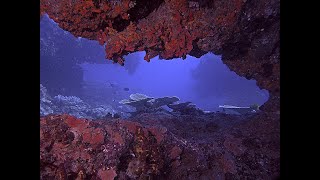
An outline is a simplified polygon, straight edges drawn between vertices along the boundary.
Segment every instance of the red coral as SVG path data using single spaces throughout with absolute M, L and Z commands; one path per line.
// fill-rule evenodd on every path
M 97 35 L 97 39 L 100 45 L 102 45 L 107 41 L 107 37 L 106 33 L 101 30 L 100 30 L 98 34 Z
M 113 180 L 117 175 L 116 170 L 115 172 L 114 168 L 110 168 L 112 169 L 99 169 L 98 172 L 98 177 L 103 180 Z
M 114 132 L 113 140 L 114 142 L 119 144 L 122 145 L 124 144 L 124 141 L 120 134 L 121 133 L 116 132 L 115 134 Z
M 104 136 L 103 131 L 99 128 L 95 129 L 89 128 L 91 129 L 86 129 L 83 133 L 83 142 L 88 143 L 94 145 L 98 145 L 103 143 L 104 141 Z
M 122 65 L 124 61 L 122 57 L 130 52 L 145 50 L 147 51 L 145 58 L 148 61 L 159 54 L 166 59 L 170 59 L 176 57 L 183 57 L 192 50 L 192 42 L 196 37 L 201 38 L 206 31 L 200 29 L 197 34 L 192 29 L 197 27 L 191 24 L 196 23 L 193 18 L 194 10 L 188 8 L 188 4 L 186 0 L 171 1 L 167 1 L 155 11 L 150 14 L 147 18 L 140 21 L 138 23 L 130 21 L 130 16 L 127 11 L 131 8 L 132 1 L 128 0 L 113 2 L 101 1 L 98 9 L 96 4 L 92 1 L 75 1 L 72 3 L 65 1 L 58 1 L 56 5 L 52 6 L 52 0 L 42 0 L 41 7 L 45 11 L 58 22 L 60 27 L 69 31 L 75 35 L 97 40 L 101 45 L 107 43 L 106 48 L 106 58 L 111 59 Z M 116 16 L 123 20 L 129 20 L 131 24 L 120 32 L 114 29 L 113 24 Z M 199 16 L 206 16 L 206 14 L 196 13 Z M 58 6 L 63 8 L 54 8 Z
M 88 122 L 84 120 L 78 119 L 72 116 L 67 115 L 63 115 L 66 119 L 66 121 L 67 125 L 68 125 L 73 128 L 75 128 L 79 131 L 81 132 L 82 131 L 86 128 L 87 128 L 88 124 Z
M 223 3 L 219 4 L 222 9 L 224 9 L 224 11 L 221 11 L 217 16 L 215 19 L 215 24 L 218 26 L 227 26 L 234 25 L 236 20 L 237 20 L 238 16 L 244 2 L 243 0 L 232 0 L 233 2 L 229 4 L 227 4 Z M 226 6 L 228 6 L 228 8 L 222 8 Z
M 136 122 L 122 120 L 118 122 L 120 123 L 120 125 L 126 128 L 127 128 L 130 133 L 135 133 L 137 128 L 137 126 L 141 126 L 142 125 Z
M 150 58 L 151 59 L 157 56 L 158 54 L 158 52 L 153 50 L 151 50 L 147 52 L 144 58 L 144 60 L 147 60 L 145 61 L 150 62 Z

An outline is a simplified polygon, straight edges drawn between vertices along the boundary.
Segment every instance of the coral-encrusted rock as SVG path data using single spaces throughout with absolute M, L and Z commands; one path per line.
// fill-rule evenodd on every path
M 124 61 L 123 56 L 135 51 L 147 51 L 144 59 L 148 61 L 157 55 L 164 60 L 179 57 L 185 58 L 187 54 L 198 57 L 208 52 L 212 52 L 216 54 L 222 54 L 222 60 L 232 70 L 248 79 L 256 79 L 259 87 L 269 90 L 275 98 L 271 102 L 275 108 L 264 107 L 264 111 L 278 111 L 280 102 L 280 89 L 279 85 L 280 79 L 280 58 L 279 54 L 280 48 L 280 0 L 203 0 L 199 1 L 181 0 L 122 0 L 112 1 L 76 0 L 72 1 L 66 0 L 40 0 L 40 15 L 45 12 L 65 30 L 69 31 L 74 35 L 99 41 L 101 45 L 106 43 L 106 58 L 123 65 Z
M 66 172 L 66 177 L 73 179 L 78 176 L 89 177 L 97 177 L 103 179 L 107 177 L 111 179 L 117 176 L 117 168 L 121 169 L 135 162 L 139 162 L 140 166 L 134 168 L 142 168 L 141 172 L 131 172 L 132 169 L 123 169 L 124 172 L 130 172 L 127 177 L 131 177 L 130 173 L 132 173 L 136 176 L 159 176 L 163 167 L 163 162 L 164 152 L 160 150 L 160 147 L 152 134 L 145 129 L 141 129 L 141 125 L 137 127 L 135 132 L 131 133 L 127 130 L 126 126 L 118 125 L 119 123 L 114 121 L 110 122 L 100 121 L 91 121 L 84 119 L 78 119 L 74 117 L 66 115 L 61 115 L 57 116 L 49 116 L 41 118 L 40 141 L 41 178 L 45 179 L 55 177 L 55 167 L 59 167 L 61 172 Z M 121 166 L 124 157 L 128 163 Z M 133 153 L 126 158 L 128 152 Z
M 40 147 L 41 179 L 100 179 L 111 178 L 127 179 L 131 178 L 150 179 L 276 179 L 279 175 L 280 162 L 279 153 L 280 145 L 279 141 L 280 69 L 279 42 L 280 0 L 193 0 L 143 0 L 139 1 L 127 0 L 100 1 L 64 0 L 40 0 L 40 15 L 45 12 L 64 29 L 76 36 L 97 40 L 101 44 L 106 44 L 106 57 L 122 65 L 124 61 L 123 56 L 136 51 L 146 51 L 145 61 L 157 56 L 164 59 L 179 57 L 185 58 L 187 54 L 199 57 L 207 52 L 222 54 L 222 60 L 232 70 L 248 79 L 256 79 L 259 87 L 270 91 L 270 100 L 260 108 L 266 113 L 260 113 L 254 116 L 236 116 L 221 114 L 186 114 L 182 116 L 170 116 L 155 114 L 147 114 L 125 122 L 120 120 L 100 121 L 93 122 L 68 116 L 47 116 L 40 119 Z M 176 146 L 184 149 L 180 154 L 179 151 Z
M 225 148 L 226 148 L 232 153 L 237 156 L 241 155 L 242 154 L 246 151 L 246 148 L 243 146 L 241 141 L 243 141 L 239 138 L 235 138 L 232 136 L 227 136 L 225 139 L 224 144 Z
M 255 179 L 276 178 L 279 174 L 279 114 L 258 114 L 254 116 L 236 116 L 221 114 L 213 114 L 198 116 L 165 117 L 154 114 L 146 114 L 141 118 L 130 120 L 91 121 L 84 119 L 80 119 L 67 115 L 46 116 L 40 119 L 40 173 L 41 179 L 112 179 L 116 178 L 123 179 L 146 179 L 206 179 L 210 178 L 235 179 Z M 204 130 L 203 127 L 207 127 L 213 123 L 217 125 L 212 129 Z

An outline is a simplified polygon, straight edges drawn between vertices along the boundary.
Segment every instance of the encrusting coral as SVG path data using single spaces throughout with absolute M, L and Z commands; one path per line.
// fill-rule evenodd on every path
M 90 179 L 106 179 L 107 177 L 119 179 L 219 179 L 262 179 L 267 178 L 276 179 L 279 175 L 280 156 L 279 151 L 279 119 L 273 115 L 262 113 L 255 116 L 236 116 L 221 114 L 206 114 L 202 116 L 189 115 L 179 116 L 161 116 L 157 114 L 147 113 L 130 120 L 114 119 L 109 121 L 101 120 L 92 121 L 84 119 L 80 119 L 67 115 L 50 115 L 40 118 L 40 173 L 41 179 L 52 179 L 56 178 L 75 179 L 83 177 Z

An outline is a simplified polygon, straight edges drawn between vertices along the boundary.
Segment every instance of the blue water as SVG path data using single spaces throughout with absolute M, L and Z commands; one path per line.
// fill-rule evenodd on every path
M 196 58 L 189 56 L 184 60 L 180 59 L 168 60 L 161 60 L 157 57 L 153 58 L 149 63 L 143 60 L 145 52 L 136 52 L 125 57 L 126 61 L 123 67 L 108 60 L 104 59 L 105 55 L 104 48 L 95 41 L 75 37 L 59 28 L 57 24 L 52 21 L 48 17 L 44 16 L 40 22 L 41 29 L 40 40 L 41 47 L 40 50 L 41 60 L 40 75 L 40 81 L 48 90 L 53 96 L 60 94 L 65 95 L 86 96 L 86 98 L 91 95 L 108 104 L 112 102 L 115 106 L 119 100 L 127 98 L 132 93 L 142 93 L 153 97 L 174 96 L 178 96 L 181 102 L 187 101 L 191 101 L 203 110 L 216 111 L 219 105 L 225 104 L 239 106 L 248 106 L 252 104 L 257 104 L 261 105 L 267 101 L 269 95 L 267 91 L 258 88 L 255 80 L 248 80 L 235 74 L 221 61 L 221 57 L 210 53 L 205 55 L 200 58 Z M 83 88 L 86 83 L 90 84 L 96 87 L 94 91 Z M 129 91 L 123 89 L 128 87 Z M 115 86 L 110 88 L 110 84 Z

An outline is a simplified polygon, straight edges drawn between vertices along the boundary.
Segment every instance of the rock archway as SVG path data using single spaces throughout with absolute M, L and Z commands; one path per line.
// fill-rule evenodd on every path
M 257 80 L 258 87 L 269 90 L 270 98 L 261 109 L 265 111 L 255 116 L 235 116 L 216 113 L 206 116 L 171 117 L 148 114 L 142 114 L 129 122 L 119 119 L 104 121 L 90 121 L 65 115 L 50 115 L 40 119 L 40 172 L 41 179 L 172 179 L 275 179 L 279 177 L 280 169 L 280 123 L 279 119 L 280 93 L 280 33 L 280 0 L 275 0 L 40 0 L 40 18 L 45 12 L 63 29 L 77 36 L 99 41 L 101 45 L 105 45 L 106 58 L 122 65 L 126 64 L 123 55 L 138 51 L 146 51 L 145 61 L 159 55 L 161 59 L 184 58 L 187 54 L 198 58 L 207 53 L 222 54 L 222 61 L 240 76 Z
M 106 44 L 106 57 L 122 65 L 125 63 L 123 56 L 136 51 L 146 51 L 145 60 L 149 61 L 153 57 L 158 56 L 164 59 L 170 59 L 178 57 L 184 58 L 187 54 L 192 56 L 199 57 L 208 52 L 216 54 L 222 54 L 222 60 L 228 67 L 239 75 L 257 81 L 259 87 L 269 90 L 271 95 L 269 100 L 262 109 L 266 111 L 278 111 L 280 99 L 280 58 L 279 54 L 280 42 L 280 0 L 274 0 L 269 1 L 263 0 L 154 0 L 68 0 L 40 0 L 41 11 L 40 16 L 46 12 L 51 18 L 58 23 L 61 28 L 70 32 L 75 36 L 99 41 L 101 45 Z

